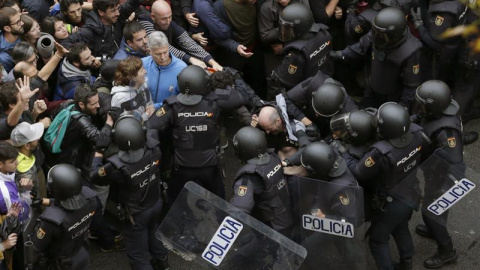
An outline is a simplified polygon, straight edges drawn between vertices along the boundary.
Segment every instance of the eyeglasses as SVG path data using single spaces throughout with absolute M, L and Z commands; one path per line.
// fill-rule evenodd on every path
M 25 61 L 31 64 L 36 64 L 38 62 L 39 56 L 37 55 L 35 55 L 35 59 L 34 59 L 30 61 Z
M 10 24 L 13 25 L 21 26 L 22 22 L 22 21 L 20 18 L 17 22 Z

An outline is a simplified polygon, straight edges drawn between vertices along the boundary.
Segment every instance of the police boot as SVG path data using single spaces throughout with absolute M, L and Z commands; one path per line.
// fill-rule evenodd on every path
M 467 132 L 463 134 L 463 145 L 468 145 L 473 143 L 477 141 L 479 136 L 479 134 L 477 132 L 471 131 L 473 132 Z
M 397 270 L 412 270 L 412 259 L 410 258 L 401 258 L 399 263 L 394 264 L 394 269 Z
M 423 224 L 420 224 L 416 226 L 415 230 L 418 235 L 428 238 L 433 239 L 433 236 L 427 226 Z
M 458 259 L 458 255 L 455 249 L 451 249 L 450 251 L 440 251 L 440 250 L 431 257 L 424 261 L 424 267 L 428 269 L 435 269 L 440 268 L 444 265 L 449 264 L 454 262 Z
M 151 260 L 151 263 L 154 269 L 155 270 L 169 270 L 170 268 L 170 266 L 168 262 L 168 257 L 165 257 L 165 259 L 155 259 L 155 258 Z

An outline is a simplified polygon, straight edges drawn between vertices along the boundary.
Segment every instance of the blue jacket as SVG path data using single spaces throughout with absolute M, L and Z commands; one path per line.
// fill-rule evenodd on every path
M 20 42 L 20 38 L 19 38 L 15 41 L 13 43 L 9 43 L 5 38 L 3 34 L 3 31 L 0 31 L 0 63 L 8 74 L 14 67 L 14 63 L 10 53 L 14 46 Z
M 148 56 L 133 50 L 131 47 L 127 45 L 124 38 L 122 38 L 120 48 L 114 56 L 113 59 L 121 60 L 125 59 L 130 56 L 135 56 L 141 58 Z
M 200 19 L 200 23 L 198 27 L 190 27 L 192 31 L 196 33 L 206 31 L 205 36 L 210 37 L 215 40 L 220 39 L 220 40 L 227 39 L 231 38 L 231 31 L 230 27 L 223 22 L 215 12 L 212 0 L 199 0 L 193 2 L 192 8 L 192 12 L 195 12 L 197 17 Z
M 153 60 L 152 56 L 142 58 L 143 65 L 147 72 L 148 86 L 152 95 L 152 99 L 154 103 L 155 109 L 159 109 L 162 105 L 165 99 L 172 95 L 177 95 L 179 92 L 177 84 L 177 76 L 183 68 L 187 66 L 184 62 L 174 56 L 170 53 L 172 60 L 170 64 L 166 66 L 158 66 Z

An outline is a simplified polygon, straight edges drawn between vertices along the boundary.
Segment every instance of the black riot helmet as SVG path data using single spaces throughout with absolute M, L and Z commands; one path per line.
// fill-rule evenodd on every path
M 408 35 L 408 30 L 406 18 L 404 13 L 398 8 L 389 7 L 380 11 L 375 17 L 372 24 L 373 42 L 374 47 L 377 49 L 383 50 L 383 49 L 395 46 L 405 39 Z
M 81 193 L 82 187 L 82 177 L 80 172 L 73 166 L 69 164 L 59 164 L 52 167 L 49 171 L 47 177 L 47 182 L 48 190 L 50 194 L 55 200 L 59 205 L 68 210 L 75 210 L 79 209 L 85 205 L 86 201 L 85 197 L 83 197 Z
M 293 3 L 284 8 L 280 14 L 279 18 L 280 30 L 280 40 L 284 42 L 295 40 L 300 38 L 308 32 L 312 26 L 314 22 L 313 15 L 311 11 L 306 5 L 299 3 Z
M 334 137 L 343 140 L 343 141 L 357 145 L 361 145 L 366 143 L 373 139 L 375 131 L 372 124 L 373 116 L 372 114 L 361 110 L 351 112 L 333 116 L 330 122 L 330 128 Z
M 146 141 L 146 131 L 144 127 L 141 122 L 137 118 L 132 115 L 127 114 L 120 117 L 116 122 L 112 131 L 114 140 L 119 149 L 119 156 L 122 161 L 130 163 L 140 160 L 144 154 L 144 148 Z
M 314 92 L 312 94 L 312 105 L 314 112 L 323 117 L 330 117 L 338 113 L 344 107 L 345 93 L 340 85 L 334 82 L 325 82 Z
M 445 110 L 449 107 L 452 101 L 450 88 L 447 84 L 442 81 L 438 80 L 430 80 L 421 84 L 416 90 L 416 96 L 415 94 L 417 108 L 419 113 L 423 116 L 431 118 L 436 118 L 442 115 Z
M 237 131 L 232 140 L 236 154 L 239 159 L 243 161 L 247 161 L 256 158 L 260 158 L 264 157 L 267 151 L 267 141 L 264 133 L 258 129 L 251 126 L 245 126 Z
M 410 143 L 411 137 L 410 138 L 411 133 L 409 132 L 410 124 L 410 119 L 408 111 L 402 106 L 394 102 L 386 102 L 380 106 L 373 120 L 373 125 L 376 130 L 378 138 L 388 140 L 396 147 L 403 147 Z
M 337 154 L 331 146 L 323 142 L 315 142 L 308 145 L 303 152 L 301 156 L 301 163 L 306 169 L 310 175 L 321 180 L 329 180 L 325 178 L 337 177 L 341 175 L 345 172 L 346 168 L 346 162 L 341 156 Z
M 191 65 L 184 68 L 177 76 L 178 86 L 180 93 L 177 97 L 177 100 L 181 103 L 185 105 L 194 105 L 200 102 L 203 96 L 209 93 L 208 92 L 207 81 L 208 83 L 208 75 L 206 71 L 200 67 L 195 65 Z

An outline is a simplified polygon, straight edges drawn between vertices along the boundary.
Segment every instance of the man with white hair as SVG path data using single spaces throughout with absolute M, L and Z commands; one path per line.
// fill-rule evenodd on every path
M 153 102 L 156 109 L 160 108 L 166 98 L 172 95 L 177 95 L 179 92 L 177 86 L 177 75 L 186 67 L 185 63 L 170 53 L 168 40 L 164 33 L 159 31 L 155 31 L 148 36 L 147 46 L 150 56 L 142 58 L 143 66 L 147 70 L 148 86 L 152 95 Z

